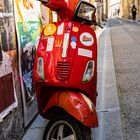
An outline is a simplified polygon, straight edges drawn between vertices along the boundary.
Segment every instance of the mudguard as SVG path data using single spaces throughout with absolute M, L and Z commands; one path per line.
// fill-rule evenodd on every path
M 54 106 L 57 106 L 64 109 L 65 111 L 79 121 L 86 126 L 91 127 L 98 127 L 98 120 L 97 113 L 95 107 L 89 98 L 80 92 L 66 91 L 64 92 L 58 92 L 52 96 L 48 103 L 43 111 L 44 113 L 47 112 L 48 109 Z

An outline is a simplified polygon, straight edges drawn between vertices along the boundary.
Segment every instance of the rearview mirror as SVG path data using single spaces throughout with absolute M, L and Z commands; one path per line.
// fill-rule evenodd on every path
M 75 14 L 76 18 L 83 20 L 81 21 L 93 22 L 94 20 L 94 18 L 96 10 L 95 6 L 94 6 L 91 4 L 84 1 L 81 1 L 77 7 L 75 11 Z

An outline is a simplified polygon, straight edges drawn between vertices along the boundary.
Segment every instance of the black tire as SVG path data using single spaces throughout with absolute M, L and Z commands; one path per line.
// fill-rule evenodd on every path
M 83 125 L 79 122 L 73 118 L 67 115 L 62 115 L 64 116 L 59 116 L 51 120 L 50 121 L 47 125 L 44 132 L 43 139 L 44 140 L 92 140 L 91 137 L 91 135 L 90 128 L 87 127 Z

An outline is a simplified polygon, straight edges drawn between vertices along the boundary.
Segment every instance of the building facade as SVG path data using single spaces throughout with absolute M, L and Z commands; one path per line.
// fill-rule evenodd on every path
M 135 5 L 137 9 L 137 19 L 139 19 L 140 17 L 140 0 L 121 0 L 121 5 L 120 6 L 121 8 L 120 15 L 123 19 L 124 18 L 128 19 L 131 18 L 131 9 L 132 5 Z
M 13 1 L 7 0 L 1 0 L 0 3 L 0 140 L 5 139 L 3 140 L 8 139 L 7 140 L 11 138 L 15 139 L 18 138 L 23 131 L 23 117 L 22 112 L 23 114 L 22 105 L 22 100 L 20 84 L 19 79 L 18 63 L 17 54 L 17 47 L 16 32 L 15 27 L 14 10 L 14 6 Z

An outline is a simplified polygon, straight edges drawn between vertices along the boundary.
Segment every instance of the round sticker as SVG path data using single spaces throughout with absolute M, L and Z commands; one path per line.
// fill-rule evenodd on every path
M 72 36 L 71 39 L 74 43 L 75 42 L 77 41 L 77 38 L 74 36 Z
M 74 50 L 76 47 L 77 43 L 75 42 L 71 42 L 71 46 Z
M 50 24 L 46 25 L 46 26 L 44 30 L 44 34 L 47 36 L 52 35 L 56 32 L 56 25 L 54 24 Z
M 87 32 L 85 32 L 81 34 L 80 37 L 80 42 L 85 46 L 89 46 L 93 45 L 94 41 L 94 40 L 93 36 L 89 33 Z
M 78 32 L 79 31 L 78 27 L 73 27 L 73 29 L 71 29 L 75 32 Z

